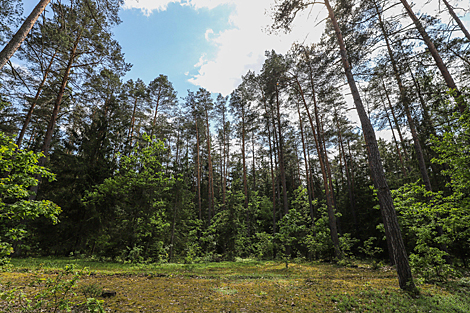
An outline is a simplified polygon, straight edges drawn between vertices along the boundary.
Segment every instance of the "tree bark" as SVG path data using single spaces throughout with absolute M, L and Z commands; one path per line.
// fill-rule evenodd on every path
M 407 13 L 412 20 L 420 34 L 428 47 L 428 48 L 448 87 L 449 88 L 454 91 L 453 95 L 461 114 L 465 112 L 467 106 L 463 98 L 461 93 L 457 87 L 451 75 L 439 54 L 431 39 L 422 24 L 418 18 L 414 13 L 411 7 L 406 0 L 400 0 L 404 7 Z
M 157 100 L 155 106 L 155 111 L 152 126 L 150 137 L 152 140 L 156 123 L 158 108 L 160 103 L 160 99 L 162 90 L 162 86 L 160 86 L 159 89 L 157 97 Z
M 213 170 L 211 152 L 211 137 L 210 132 L 209 119 L 207 109 L 205 109 L 206 123 L 207 132 L 208 148 L 208 169 L 209 171 L 208 176 L 209 174 L 208 181 L 209 179 L 208 186 L 208 205 L 209 225 L 211 222 L 213 206 L 214 193 L 213 190 Z
M 381 95 L 383 105 L 385 114 L 387 119 L 389 123 L 392 134 L 392 137 L 394 141 L 401 165 L 401 169 L 404 176 L 405 177 L 409 176 L 408 175 L 400 148 L 396 137 L 395 134 L 391 120 L 385 103 Z
M 470 41 L 470 34 L 458 16 L 457 16 L 452 7 L 447 0 L 442 0 L 446 6 L 449 12 L 455 21 L 458 25 L 461 30 L 469 41 Z
M 14 54 L 21 45 L 27 36 L 39 17 L 45 9 L 48 4 L 49 4 L 50 0 L 40 0 L 36 6 L 13 37 L 0 53 L 0 71 L 3 67 Z
M 278 89 L 276 84 L 276 104 L 277 112 L 278 132 L 279 140 L 278 144 L 279 156 L 279 162 L 281 178 L 282 187 L 282 191 L 284 207 L 284 214 L 288 214 L 289 208 L 288 204 L 287 191 L 286 180 L 285 169 L 283 149 L 282 129 L 281 125 L 280 106 Z
M 338 132 L 338 136 L 339 146 L 340 157 L 342 157 L 344 161 L 345 170 L 346 174 L 346 178 L 348 187 L 348 194 L 350 203 L 350 207 L 353 219 L 353 222 L 356 236 L 358 234 L 359 228 L 357 221 L 357 216 L 355 206 L 355 201 L 354 194 L 352 188 L 351 175 L 349 170 L 349 166 L 347 161 L 342 138 L 342 134 L 341 130 L 339 126 L 338 120 L 336 120 L 336 124 Z
M 54 107 L 50 121 L 48 125 L 42 149 L 44 156 L 39 159 L 38 164 L 40 166 L 44 166 L 48 155 L 52 140 L 52 136 L 60 109 L 64 93 L 68 82 L 71 69 L 76 56 L 76 51 L 81 38 L 81 31 L 77 37 L 72 48 L 70 56 L 61 84 L 58 95 L 57 95 Z M 30 189 L 33 192 L 30 198 L 32 201 L 36 198 L 41 178 L 42 177 L 38 176 L 38 184 Z
M 392 248 L 392 256 L 395 260 L 400 288 L 405 290 L 416 291 L 408 259 L 400 229 L 390 190 L 387 182 L 385 176 L 374 130 L 365 110 L 351 70 L 346 49 L 341 32 L 332 8 L 330 5 L 329 0 L 325 0 L 325 4 L 335 31 L 340 50 L 341 58 L 347 79 L 354 101 L 361 123 L 368 150 L 368 157 L 370 169 L 379 200 L 387 240 Z
M 266 121 L 268 133 L 269 153 L 270 166 L 272 191 L 273 213 L 273 235 L 275 235 L 276 231 L 276 201 L 275 180 L 274 170 L 273 159 L 273 154 L 274 152 L 271 139 L 271 134 L 269 114 L 264 93 L 263 96 L 263 101 L 264 107 L 266 114 Z
M 323 146 L 320 141 L 319 136 L 314 125 L 313 119 L 311 115 L 300 83 L 297 77 L 295 77 L 296 81 L 310 124 L 314 139 L 321 170 L 327 203 L 328 214 L 330 231 L 330 235 L 334 246 L 335 252 L 335 258 L 342 259 L 342 253 L 340 248 L 338 235 L 336 221 L 334 204 L 333 199 L 331 195 L 331 191 L 328 182 L 328 177 L 326 167 L 323 156 Z M 313 83 L 313 78 L 312 76 L 311 84 L 313 101 L 316 105 L 315 87 Z M 306 53 L 307 62 L 310 62 Z M 310 74 L 312 74 L 312 70 L 310 70 Z
M 396 81 L 399 88 L 400 94 L 400 99 L 404 107 L 405 112 L 412 136 L 415 148 L 416 156 L 423 181 L 428 191 L 432 191 L 431 185 L 428 173 L 426 166 L 422 149 L 419 139 L 414 121 L 411 112 L 410 104 L 410 100 L 406 93 L 406 90 L 400 75 L 398 68 L 397 62 L 393 54 L 387 32 L 384 24 L 382 20 L 381 13 L 375 1 L 374 3 L 376 11 L 386 44 L 389 56 Z M 385 83 L 382 81 L 383 85 Z
M 200 141 L 198 127 L 197 122 L 198 124 L 197 118 L 195 115 L 196 138 L 196 142 L 197 140 L 196 147 L 196 152 L 197 156 L 196 158 L 197 184 L 197 188 L 198 206 L 199 220 L 202 221 L 202 213 L 201 192 L 201 181 L 200 160 Z
M 36 105 L 43 88 L 44 85 L 46 81 L 54 60 L 58 52 L 58 50 L 56 50 L 51 58 L 49 64 L 44 73 L 43 78 L 39 86 L 35 96 L 32 102 L 27 114 L 21 130 L 16 143 L 19 148 L 20 148 L 27 128 L 28 127 L 32 117 L 32 114 Z
M 297 103 L 297 109 L 299 117 L 299 125 L 301 133 L 302 146 L 303 154 L 305 162 L 306 180 L 307 191 L 308 195 L 309 206 L 310 214 L 312 222 L 312 230 L 315 226 L 314 221 L 314 217 L 313 200 L 310 183 L 310 179 L 308 161 L 306 150 L 306 145 L 305 140 L 303 123 L 301 114 L 300 110 L 300 106 L 298 102 Z

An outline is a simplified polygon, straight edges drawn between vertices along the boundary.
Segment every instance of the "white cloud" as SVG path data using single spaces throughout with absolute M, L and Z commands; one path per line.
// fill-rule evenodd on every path
M 212 92 L 227 95 L 241 82 L 241 76 L 247 73 L 249 69 L 256 71 L 260 70 L 265 59 L 264 55 L 265 51 L 273 49 L 280 53 L 286 53 L 294 42 L 303 42 L 306 38 L 308 42 L 314 42 L 320 38 L 322 26 L 314 29 L 314 19 L 307 20 L 307 14 L 302 15 L 297 18 L 292 32 L 288 34 L 272 35 L 267 34 L 266 30 L 272 22 L 269 10 L 272 0 L 260 0 L 254 1 L 241 0 L 234 2 L 236 8 L 230 18 L 233 28 L 205 38 L 218 46 L 218 52 L 212 60 L 205 60 L 204 64 L 198 63 L 200 67 L 197 75 L 188 80 L 194 85 L 203 87 Z M 317 6 L 316 10 L 321 10 L 321 6 Z
M 209 37 L 210 34 L 214 34 L 214 31 L 211 29 L 207 29 L 205 33 L 205 38 L 208 42 L 210 40 Z
M 193 66 L 196 68 L 203 66 L 207 61 L 206 60 L 206 54 L 204 53 L 199 59 L 198 63 L 197 63 Z
M 327 12 L 322 4 L 313 6 L 296 17 L 291 33 L 274 35 L 268 35 L 266 30 L 272 22 L 270 9 L 275 1 L 271 0 L 126 0 L 124 8 L 138 8 L 148 15 L 154 10 L 165 10 L 169 3 L 178 3 L 182 5 L 192 6 L 196 9 L 205 8 L 212 9 L 220 5 L 229 4 L 233 5 L 234 9 L 229 22 L 233 25 L 232 29 L 216 33 L 211 29 L 207 29 L 205 33 L 205 39 L 215 45 L 218 49 L 213 58 L 208 59 L 206 53 L 202 55 L 195 66 L 198 70 L 197 74 L 187 80 L 197 86 L 203 87 L 214 93 L 228 94 L 241 82 L 241 77 L 250 69 L 258 72 L 261 68 L 265 58 L 264 51 L 274 49 L 278 53 L 286 53 L 294 42 L 303 42 L 307 44 L 318 41 L 324 29 L 324 23 L 316 24 L 327 17 Z M 415 6 L 414 10 L 433 14 L 437 12 L 437 1 L 421 2 Z M 470 0 L 462 0 L 459 4 L 464 7 Z M 395 10 L 402 10 L 401 6 L 397 6 Z M 446 14 L 440 14 L 441 18 Z
M 181 0 L 126 0 L 123 7 L 125 9 L 130 9 L 134 8 L 141 9 L 144 15 L 149 16 L 154 10 L 159 11 L 165 11 L 169 3 L 181 3 Z
M 125 0 L 123 8 L 126 9 L 130 9 L 134 8 L 141 9 L 144 15 L 148 16 L 154 11 L 163 11 L 167 9 L 168 4 L 173 3 L 178 3 L 182 5 L 188 5 L 193 7 L 197 9 L 204 8 L 212 9 L 222 4 L 232 3 L 235 0 Z
M 286 53 L 294 42 L 303 42 L 306 38 L 308 42 L 313 42 L 319 39 L 324 25 L 315 27 L 314 14 L 308 19 L 308 12 L 297 17 L 294 22 L 295 26 L 290 34 L 271 35 L 267 34 L 266 29 L 272 22 L 269 9 L 274 2 L 270 0 L 144 0 L 125 0 L 124 9 L 136 8 L 141 9 L 147 16 L 154 10 L 161 11 L 166 9 L 169 3 L 177 3 L 191 6 L 196 9 L 205 8 L 212 9 L 220 5 L 227 4 L 233 5 L 234 9 L 229 21 L 234 28 L 215 34 L 212 29 L 208 29 L 205 34 L 205 38 L 216 46 L 218 50 L 213 58 L 208 59 L 205 53 L 194 66 L 199 69 L 197 74 L 187 80 L 194 85 L 205 88 L 214 93 L 229 94 L 240 82 L 242 77 L 249 69 L 259 71 L 265 59 L 264 55 L 265 51 L 273 49 L 280 53 Z M 313 7 L 316 12 L 323 11 L 321 5 Z M 325 12 L 321 13 L 326 16 Z

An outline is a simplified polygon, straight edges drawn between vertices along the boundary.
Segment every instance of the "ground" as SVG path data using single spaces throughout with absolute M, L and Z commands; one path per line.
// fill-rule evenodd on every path
M 248 261 L 193 264 L 124 264 L 67 258 L 63 259 L 31 259 L 15 260 L 9 270 L 0 273 L 0 282 L 3 294 L 0 306 L 6 312 L 54 312 L 54 306 L 65 303 L 75 312 L 86 312 L 85 302 L 92 296 L 100 300 L 105 312 L 470 312 L 470 280 L 462 278 L 446 284 L 420 284 L 420 295 L 411 295 L 399 290 L 397 276 L 392 266 L 373 269 L 365 263 L 354 267 L 342 267 L 327 263 L 289 263 L 287 270 L 284 262 Z M 32 305 L 41 299 L 47 300 L 41 304 L 41 311 L 27 311 L 24 306 L 29 298 Z M 61 269 L 67 264 L 73 264 L 66 273 Z M 42 292 L 42 297 L 33 298 Z M 10 296 L 5 296 L 10 289 Z

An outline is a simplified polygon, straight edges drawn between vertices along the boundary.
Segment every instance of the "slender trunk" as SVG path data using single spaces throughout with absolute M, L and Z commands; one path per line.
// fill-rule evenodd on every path
M 256 189 L 256 165 L 255 148 L 255 134 L 253 129 L 252 134 L 252 138 L 251 136 L 252 142 L 252 155 L 253 163 L 252 161 L 253 167 L 252 171 L 253 179 L 253 189 L 251 190 L 255 191 Z
M 162 87 L 160 87 L 158 92 L 157 99 L 155 106 L 155 111 L 152 126 L 150 137 L 152 140 L 156 123 L 158 108 L 160 103 L 160 99 L 161 95 Z
M 432 134 L 436 136 L 436 131 L 430 116 L 429 113 L 428 107 L 421 91 L 421 87 L 418 80 L 416 78 L 408 62 L 409 61 L 405 61 L 408 69 L 412 78 L 413 83 L 416 90 L 421 108 L 423 113 L 423 117 L 424 123 L 428 129 L 431 133 Z
M 470 41 L 470 34 L 468 30 L 466 28 L 463 23 L 454 11 L 452 6 L 451 6 L 447 0 L 442 0 L 446 6 L 449 12 L 455 21 L 458 25 L 461 30 L 469 41 Z
M 405 161 L 409 160 L 406 148 L 405 143 L 401 130 L 400 125 L 397 118 L 389 95 L 387 89 L 383 80 L 382 79 L 382 84 L 386 97 L 395 125 L 395 127 L 398 133 L 403 151 Z
M 241 109 L 242 125 L 241 124 L 242 131 L 242 144 L 241 149 L 242 155 L 243 177 L 243 185 L 245 198 L 244 202 L 244 206 L 246 211 L 247 235 L 250 236 L 250 222 L 249 224 L 250 218 L 250 213 L 248 210 L 248 186 L 246 168 L 246 161 L 245 140 L 245 109 L 244 105 L 242 105 Z
M 50 0 L 40 0 L 36 6 L 13 37 L 0 53 L 0 71 L 3 67 L 13 55 L 21 45 L 26 38 L 32 28 L 39 17 L 45 9 L 48 4 L 49 4 Z
M 283 145 L 282 130 L 281 123 L 280 108 L 279 95 L 278 90 L 276 84 L 276 102 L 277 114 L 278 130 L 279 140 L 278 144 L 279 156 L 279 163 L 281 175 L 282 190 L 284 207 L 284 214 L 287 214 L 289 210 L 288 203 L 287 193 L 286 180 L 285 169 L 283 149 Z
M 135 117 L 137 106 L 138 98 L 136 97 L 134 102 L 133 113 L 131 119 L 131 126 L 130 128 L 128 137 L 129 147 L 132 148 L 133 135 L 135 122 Z
M 213 206 L 214 193 L 213 190 L 213 170 L 211 154 L 211 136 L 210 132 L 209 119 L 207 109 L 205 110 L 206 122 L 207 133 L 208 147 L 208 172 L 209 170 L 208 177 L 208 209 L 209 225 L 211 222 Z
M 197 122 L 197 118 L 195 122 L 196 130 L 196 156 L 197 154 L 196 161 L 197 181 L 197 188 L 198 206 L 199 220 L 202 221 L 202 213 L 201 192 L 201 181 L 200 160 L 200 141 L 198 127 Z
M 411 7 L 406 0 L 400 0 L 409 16 L 412 20 L 427 46 L 448 87 L 449 88 L 454 91 L 453 95 L 461 114 L 465 112 L 467 106 L 463 97 L 461 93 L 457 87 L 451 75 L 439 54 L 431 39 L 422 24 L 418 18 L 414 13 Z
M 173 211 L 173 215 L 171 231 L 170 240 L 170 244 L 169 259 L 168 261 L 170 264 L 173 258 L 174 239 L 175 229 L 176 219 L 178 200 L 178 194 L 176 199 L 175 199 Z
M 419 167 L 423 181 L 428 191 L 431 191 L 431 185 L 428 173 L 426 166 L 422 149 L 419 139 L 414 121 L 412 117 L 410 105 L 411 103 L 400 75 L 397 63 L 393 54 L 387 32 L 384 24 L 381 17 L 380 11 L 376 3 L 374 2 L 376 10 L 384 37 L 386 43 L 387 49 L 396 81 L 399 88 L 401 101 L 404 107 L 405 112 L 412 136 Z
M 308 183 L 310 187 L 311 196 L 312 202 L 315 198 L 314 181 L 314 179 L 315 175 L 313 166 L 310 165 L 310 160 L 311 160 L 309 148 L 307 142 L 307 156 L 309 172 L 309 179 Z M 313 216 L 312 220 L 313 234 L 316 235 L 316 231 L 314 227 L 315 226 L 316 214 L 317 214 L 315 202 L 313 204 Z
M 39 159 L 38 164 L 40 166 L 44 166 L 48 155 L 52 140 L 52 136 L 60 109 L 63 97 L 68 81 L 71 69 L 76 56 L 76 51 L 81 38 L 81 31 L 77 37 L 74 43 L 67 66 L 64 73 L 58 95 L 57 95 L 54 107 L 51 118 L 48 125 L 42 149 L 44 156 Z M 38 185 L 31 187 L 32 194 L 30 198 L 32 201 L 36 198 L 39 185 L 41 181 L 41 177 L 37 175 Z
M 271 139 L 271 134 L 269 114 L 266 102 L 266 99 L 263 94 L 263 102 L 266 114 L 266 121 L 268 133 L 269 153 L 270 166 L 272 191 L 273 213 L 273 236 L 276 232 L 276 201 L 275 180 L 274 170 L 273 159 L 273 153 L 274 153 L 272 144 Z
M 278 141 L 279 143 L 277 128 L 276 120 L 274 116 L 273 108 L 271 105 L 271 116 L 273 128 L 273 140 L 274 162 L 274 171 L 276 175 L 276 194 L 277 200 L 280 205 L 281 201 L 281 191 L 279 173 L 280 172 L 279 167 L 280 158 L 279 157 L 279 148 Z M 282 217 L 282 212 L 279 208 L 278 213 L 279 217 Z
M 324 157 L 325 158 L 324 162 L 326 166 L 329 187 L 330 189 L 330 194 L 332 198 L 333 208 L 334 208 L 332 213 L 334 214 L 333 217 L 335 221 L 336 228 L 336 232 L 340 234 L 342 233 L 340 223 L 340 218 L 336 218 L 335 213 L 336 215 L 336 210 L 337 206 L 336 203 L 336 199 L 333 186 L 332 178 L 331 169 L 329 161 L 328 154 L 326 147 L 326 142 L 324 138 L 324 134 L 323 121 L 320 121 L 321 129 L 319 133 L 319 138 L 321 138 L 321 142 L 323 143 Z M 338 240 L 338 244 L 339 246 L 339 242 Z
M 226 130 L 225 113 L 223 113 L 223 120 L 222 118 L 223 124 L 223 140 L 222 138 L 223 144 L 223 153 L 222 172 L 221 170 L 222 176 L 222 202 L 223 208 L 225 208 L 226 202 L 226 187 L 227 181 L 226 183 L 227 171 L 227 165 L 228 158 L 226 154 L 226 144 L 227 146 L 226 137 Z
M 315 143 L 316 149 L 320 164 L 325 192 L 327 203 L 329 223 L 330 230 L 330 234 L 335 250 L 335 258 L 342 259 L 342 254 L 339 243 L 339 239 L 337 229 L 334 205 L 332 196 L 331 195 L 331 191 L 328 184 L 328 177 L 326 167 L 324 162 L 323 153 L 323 146 L 321 142 L 319 136 L 318 131 L 314 125 L 313 119 L 310 113 L 307 103 L 305 99 L 304 93 L 300 83 L 297 77 L 295 77 L 296 81 L 310 124 Z M 312 96 L 315 107 L 316 107 L 316 99 L 315 86 L 313 80 L 313 70 L 310 68 L 310 76 L 311 80 Z M 308 57 L 307 53 L 305 53 L 307 59 L 307 63 L 310 65 L 310 61 Z
M 389 123 L 392 134 L 392 137 L 394 141 L 401 165 L 401 169 L 404 176 L 405 177 L 409 176 L 408 175 L 400 148 L 396 138 L 392 123 L 385 103 L 382 99 L 382 102 L 384 107 L 384 111 L 387 119 Z M 382 95 L 380 95 L 381 97 L 382 98 Z
M 24 122 L 16 143 L 19 148 L 20 148 L 27 128 L 28 127 L 32 117 L 32 114 L 36 105 L 43 88 L 44 85 L 46 81 L 54 60 L 58 52 L 58 50 L 56 50 L 51 58 L 51 59 L 44 73 L 43 78 L 39 86 L 38 85 L 38 89 L 29 109 Z
M 325 4 L 328 10 L 329 16 L 334 27 L 340 49 L 341 58 L 357 111 L 360 119 L 368 150 L 368 157 L 371 173 L 379 200 L 387 240 L 392 248 L 392 256 L 395 260 L 400 288 L 402 289 L 414 291 L 416 290 L 413 280 L 412 274 L 400 229 L 390 190 L 386 181 L 377 143 L 374 130 L 365 110 L 349 64 L 347 51 L 343 40 L 341 32 L 332 8 L 329 3 L 329 0 L 325 0 Z
M 350 176 L 349 166 L 347 161 L 342 138 L 342 134 L 341 130 L 339 126 L 338 120 L 336 120 L 336 124 L 338 133 L 339 148 L 340 156 L 344 161 L 345 170 L 348 189 L 348 194 L 350 203 L 350 207 L 353 219 L 355 234 L 358 234 L 359 228 L 357 221 L 357 216 L 355 206 L 355 201 L 353 192 L 352 188 L 352 184 Z
M 304 160 L 305 160 L 306 182 L 308 197 L 310 214 L 312 222 L 312 230 L 314 227 L 314 211 L 312 202 L 313 202 L 312 194 L 310 186 L 310 183 L 308 161 L 306 150 L 306 146 L 304 132 L 303 123 L 301 114 L 300 110 L 300 106 L 298 102 L 297 103 L 297 109 L 299 117 L 299 124 L 301 135 L 302 144 Z

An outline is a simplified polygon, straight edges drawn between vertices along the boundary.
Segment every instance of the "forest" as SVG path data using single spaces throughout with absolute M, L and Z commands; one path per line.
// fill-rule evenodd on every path
M 288 262 L 325 261 L 348 267 L 359 259 L 373 260 L 374 266 L 393 265 L 401 289 L 414 290 L 416 281 L 447 281 L 469 270 L 470 251 L 470 115 L 468 110 L 470 67 L 470 35 L 459 16 L 469 8 L 458 8 L 458 1 L 438 0 L 441 14 L 432 16 L 417 12 L 406 0 L 327 0 L 323 2 L 300 0 L 275 0 L 271 9 L 273 33 L 292 30 L 296 15 L 326 8 L 329 15 L 320 42 L 310 45 L 295 43 L 285 55 L 267 49 L 261 71 L 248 71 L 230 95 L 214 95 L 204 88 L 178 95 L 167 75 L 156 72 L 153 81 L 123 79 L 130 68 L 119 43 L 113 37 L 112 28 L 119 24 L 120 0 L 41 0 L 26 22 L 20 0 L 3 0 L 0 9 L 0 76 L 0 256 L 4 265 L 11 258 L 35 256 L 81 256 L 109 262 L 138 263 L 185 263 L 232 261 L 247 258 Z M 374 132 L 388 130 L 392 140 L 379 139 Z M 350 116 L 357 113 L 361 124 L 354 123 Z M 16 40 L 16 48 L 7 52 Z

